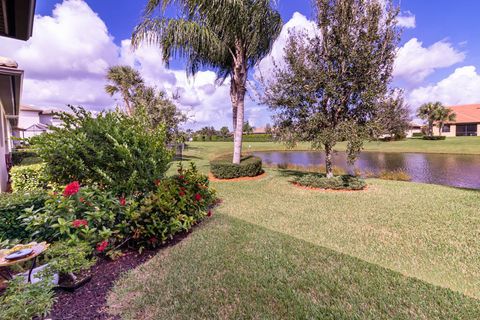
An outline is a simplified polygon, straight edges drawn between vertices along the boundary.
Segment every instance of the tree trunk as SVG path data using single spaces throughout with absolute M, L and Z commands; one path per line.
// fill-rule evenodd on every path
M 131 105 L 130 107 L 130 102 L 127 95 L 124 93 L 123 95 L 125 103 L 126 108 L 126 112 L 128 116 L 131 116 L 132 114 Z
M 329 179 L 334 177 L 333 173 L 332 154 L 332 146 L 327 144 L 325 146 L 325 157 L 326 173 L 326 177 Z
M 237 92 L 234 79 L 232 77 L 231 81 L 230 96 L 231 96 L 232 108 L 233 128 L 233 132 L 237 131 L 236 130 L 237 122 Z
M 433 136 L 433 122 L 429 122 L 428 129 L 428 134 L 430 137 Z
M 243 47 L 240 42 L 237 42 L 236 47 L 236 57 L 234 63 L 233 77 L 234 85 L 233 89 L 236 94 L 236 124 L 234 134 L 234 143 L 233 164 L 240 164 L 241 159 L 242 145 L 243 134 L 244 112 L 244 103 L 246 91 L 247 70 L 246 61 L 245 55 Z

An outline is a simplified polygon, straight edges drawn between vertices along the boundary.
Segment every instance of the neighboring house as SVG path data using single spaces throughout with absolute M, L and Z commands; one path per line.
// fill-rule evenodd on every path
M 423 125 L 420 123 L 413 121 L 411 123 L 410 121 L 408 132 L 407 130 L 406 137 L 409 138 L 410 138 L 414 136 L 414 134 L 421 134 Z
M 10 154 L 12 145 L 11 142 L 12 128 L 17 126 L 20 104 L 23 76 L 23 71 L 19 69 L 15 61 L 7 58 L 0 57 L 0 192 L 4 192 L 7 190 L 8 178 L 8 170 L 11 165 L 11 159 Z M 0 36 L 12 38 L 20 40 L 27 40 L 31 37 L 32 33 L 35 5 L 35 0 L 0 0 Z
M 14 128 L 13 133 L 14 136 L 20 138 L 29 138 L 43 133 L 48 131 L 50 126 L 59 126 L 62 122 L 53 114 L 59 110 L 54 109 L 46 110 L 41 108 L 37 108 L 30 106 L 20 106 L 20 112 L 17 127 Z
M 448 107 L 456 114 L 456 120 L 453 122 L 449 122 L 445 123 L 442 131 L 441 135 L 449 137 L 462 136 L 480 136 L 480 104 L 472 104 L 470 105 L 466 105 L 452 106 Z M 434 129 L 434 134 L 439 136 L 439 129 L 437 124 Z
M 264 127 L 260 127 L 258 128 L 253 128 L 253 130 L 252 134 L 266 134 L 266 129 Z

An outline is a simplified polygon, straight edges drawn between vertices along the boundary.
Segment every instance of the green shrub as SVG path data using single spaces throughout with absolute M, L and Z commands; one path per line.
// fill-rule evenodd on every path
M 15 239 L 22 240 L 27 240 L 30 238 L 30 234 L 22 224 L 20 217 L 24 214 L 26 209 L 30 208 L 34 211 L 43 207 L 46 199 L 46 194 L 40 192 L 29 194 L 16 193 L 8 194 L 0 194 L 0 240 L 9 240 L 11 241 Z
M 210 162 L 210 169 L 214 177 L 221 179 L 230 179 L 242 177 L 252 177 L 257 176 L 263 173 L 262 166 L 262 161 L 259 157 L 249 156 L 242 159 L 240 164 L 233 164 L 230 159 L 220 159 L 214 160 Z
M 62 240 L 78 242 L 82 241 L 88 243 L 100 253 L 112 254 L 121 245 L 128 242 L 132 245 L 140 248 L 160 244 L 182 230 L 188 230 L 197 222 L 208 214 L 208 210 L 215 202 L 215 192 L 209 188 L 207 177 L 198 173 L 194 165 L 186 171 L 180 166 L 178 175 L 156 181 L 153 185 L 154 190 L 145 194 L 137 193 L 133 195 L 119 196 L 110 189 L 103 189 L 96 186 L 82 187 L 77 182 L 73 182 L 65 187 L 63 193 L 52 193 L 45 202 L 45 206 L 38 210 L 29 210 L 22 216 L 27 231 L 31 232 L 36 240 L 53 242 Z
M 11 156 L 13 165 L 18 165 L 20 164 L 26 159 L 34 157 L 37 157 L 37 154 L 34 152 L 28 149 L 19 149 L 12 151 Z
M 97 184 L 113 190 L 119 194 L 151 190 L 155 179 L 163 178 L 172 158 L 172 152 L 167 149 L 165 142 L 165 129 L 161 126 L 155 129 L 149 129 L 149 123 L 147 117 L 141 114 L 131 117 L 119 111 L 101 113 L 95 116 L 81 108 L 70 107 L 74 113 L 60 113 L 59 117 L 64 126 L 52 128 L 52 132 L 33 137 L 30 141 L 32 147 L 46 164 L 47 173 L 52 181 L 62 184 L 66 184 L 72 181 L 78 181 L 84 185 Z
M 27 210 L 22 217 L 27 231 L 31 232 L 35 240 L 53 242 L 62 240 L 79 241 L 87 242 L 93 247 L 107 241 L 110 247 L 123 240 L 123 235 L 119 234 L 118 225 L 121 224 L 129 207 L 134 201 L 134 197 L 121 197 L 111 190 L 102 189 L 97 186 L 82 187 L 75 181 L 66 186 L 62 193 L 53 192 L 49 194 L 43 207 L 37 210 Z M 102 252 L 106 250 L 108 246 L 103 246 Z
M 447 138 L 444 136 L 423 136 L 423 140 L 444 140 Z
M 187 171 L 180 167 L 178 175 L 159 181 L 156 190 L 147 195 L 140 203 L 138 211 L 132 211 L 128 212 L 126 221 L 130 222 L 129 226 L 130 230 L 124 233 L 133 233 L 142 246 L 146 245 L 155 246 L 164 242 L 179 232 L 188 230 L 195 224 L 206 216 L 212 215 L 210 210 L 216 201 L 215 191 L 209 187 L 209 181 L 207 176 L 198 173 L 193 163 Z
M 76 274 L 89 269 L 94 265 L 95 260 L 92 256 L 92 249 L 88 243 L 82 242 L 66 242 L 62 241 L 54 244 L 44 253 L 44 261 L 49 264 L 42 273 L 48 275 L 58 274 L 62 278 L 66 277 L 73 281 L 76 281 Z
M 45 189 L 47 188 L 49 180 L 46 173 L 46 169 L 44 164 L 33 164 L 29 165 L 21 165 L 12 167 L 10 172 L 11 178 L 11 186 L 13 192 L 28 192 Z
M 341 190 L 363 190 L 366 186 L 366 182 L 362 179 L 354 176 L 348 175 L 335 176 L 332 178 L 328 178 L 323 174 L 308 174 L 296 178 L 292 181 L 293 183 L 301 186 L 324 189 Z
M 402 170 L 396 170 L 394 171 L 382 171 L 378 176 L 379 179 L 389 180 L 402 181 L 409 181 L 411 180 L 411 176 L 406 172 Z
M 412 137 L 415 138 L 423 138 L 424 136 L 424 134 L 420 132 L 414 132 L 416 133 L 412 133 Z
M 29 158 L 24 158 L 20 163 L 20 165 L 27 165 L 38 164 L 43 163 L 42 159 L 39 157 L 27 157 Z
M 37 317 L 42 319 L 47 316 L 53 306 L 55 300 L 51 282 L 47 279 L 41 281 L 34 284 L 24 282 L 23 277 L 17 277 L 8 282 L 7 288 L 4 294 L 0 296 L 0 319 L 7 320 L 30 320 Z

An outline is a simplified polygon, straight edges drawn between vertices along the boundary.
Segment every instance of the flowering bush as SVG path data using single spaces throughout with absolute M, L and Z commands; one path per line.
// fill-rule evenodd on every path
M 138 210 L 132 210 L 127 213 L 128 216 L 126 220 L 130 224 L 123 226 L 129 230 L 126 233 L 132 234 L 134 239 L 141 245 L 155 246 L 162 243 L 177 233 L 183 231 L 187 231 L 200 220 L 207 216 L 211 215 L 210 209 L 216 202 L 215 191 L 209 187 L 209 182 L 207 176 L 199 174 L 195 166 L 191 164 L 189 169 L 185 170 L 180 164 L 178 171 L 178 175 L 158 181 L 156 190 L 146 195 L 139 204 Z
M 49 194 L 44 206 L 38 210 L 33 210 L 26 213 L 23 217 L 29 231 L 33 232 L 33 237 L 40 240 L 55 241 L 61 240 L 84 241 L 90 243 L 93 248 L 104 241 L 115 243 L 122 239 L 123 235 L 119 234 L 117 225 L 121 223 L 124 218 L 127 207 L 125 206 L 126 200 L 122 200 L 113 193 L 95 186 L 89 187 L 80 187 L 79 183 L 75 181 L 67 185 L 61 193 L 54 192 Z M 102 251 L 106 250 L 106 245 L 102 245 Z
M 216 203 L 215 192 L 209 186 L 207 176 L 198 173 L 193 163 L 187 171 L 179 166 L 178 175 L 160 180 L 155 181 L 154 191 L 145 194 L 125 195 L 118 196 L 114 192 L 94 186 L 88 187 L 81 187 L 77 181 L 68 184 L 62 192 L 50 194 L 42 208 L 36 210 L 32 208 L 23 218 L 27 230 L 33 233 L 35 239 L 51 241 L 66 240 L 74 242 L 83 241 L 88 243 L 99 253 L 108 253 L 127 242 L 137 247 L 154 246 L 160 244 L 178 232 L 189 230 L 193 225 L 203 218 L 211 215 L 210 208 Z

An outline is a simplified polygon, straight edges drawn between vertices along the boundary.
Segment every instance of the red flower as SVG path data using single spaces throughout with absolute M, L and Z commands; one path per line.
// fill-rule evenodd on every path
M 177 177 L 181 180 L 183 180 L 185 178 L 184 175 L 180 175 Z
M 154 183 L 157 187 L 160 183 L 161 182 L 160 179 L 156 179 L 155 178 Z
M 78 181 L 74 181 L 67 185 L 64 190 L 63 195 L 66 197 L 74 195 L 80 190 L 80 185 Z
M 126 204 L 126 199 L 123 197 L 122 196 L 119 200 L 121 206 L 125 206 Z
M 211 217 L 212 216 L 212 212 L 210 209 L 207 214 L 207 217 Z
M 158 241 L 156 237 L 151 237 L 148 241 L 149 243 L 153 245 L 157 243 Z
M 72 226 L 75 228 L 78 228 L 82 226 L 86 226 L 88 225 L 88 221 L 84 219 L 77 219 L 72 222 Z
M 97 244 L 96 250 L 99 252 L 103 252 L 106 248 L 108 245 L 108 241 L 105 240 L 101 242 L 102 243 Z
M 179 194 L 181 197 L 185 196 L 185 192 L 181 191 L 180 190 Z
M 202 200 L 202 196 L 201 195 L 197 193 L 196 195 L 195 193 L 195 200 L 198 201 Z

